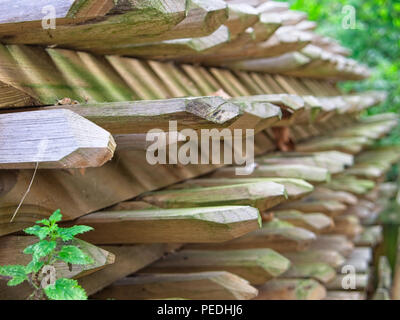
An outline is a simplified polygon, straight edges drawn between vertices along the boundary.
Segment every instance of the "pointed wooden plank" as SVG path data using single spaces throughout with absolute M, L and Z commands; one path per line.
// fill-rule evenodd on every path
M 274 207 L 274 211 L 289 210 L 297 210 L 302 212 L 306 214 L 311 213 L 319 212 L 325 214 L 330 217 L 335 217 L 335 216 L 343 214 L 347 208 L 343 203 L 335 201 L 329 200 L 331 201 L 295 201 L 282 204 L 275 208 Z
M 189 245 L 186 247 L 195 250 L 227 250 L 244 249 L 265 248 L 269 248 L 279 252 L 288 252 L 305 250 L 316 238 L 315 234 L 309 231 L 275 219 L 268 223 L 264 223 L 262 228 L 236 239 L 222 243 L 208 244 L 195 244 Z
M 149 42 L 193 36 L 198 37 L 211 33 L 227 19 L 228 13 L 226 4 L 221 1 L 189 1 L 163 0 L 122 3 L 114 4 L 109 14 L 94 22 L 87 18 L 74 18 L 68 17 L 57 19 L 56 29 L 42 29 L 41 23 L 42 17 L 38 20 L 16 23 L 0 24 L 0 35 L 2 42 L 49 45 L 54 44 L 66 47 L 105 54 L 112 45 L 117 45 Z M 131 28 L 137 25 L 141 28 Z
M 224 0 L 228 3 L 231 4 L 235 4 L 246 3 L 254 7 L 256 7 L 269 0 Z
M 341 215 L 343 216 L 334 217 L 334 222 L 335 224 L 333 228 L 326 233 L 341 234 L 345 235 L 351 239 L 358 235 L 362 232 L 363 229 L 361 225 L 360 220 L 357 216 L 351 215 Z
M 397 125 L 399 119 L 395 119 L 384 121 L 375 122 L 364 124 L 363 123 L 352 126 L 354 127 L 344 129 L 336 132 L 332 135 L 337 136 L 344 137 L 359 136 L 363 136 L 372 139 L 377 139 L 381 138 L 387 134 L 393 128 Z
M 342 202 L 343 204 L 350 205 L 356 205 L 358 201 L 358 198 L 354 195 L 348 192 L 342 191 L 337 191 L 331 190 L 325 187 L 320 186 L 316 187 L 312 194 L 305 199 L 320 200 L 326 200 L 330 201 L 330 200 Z
M 59 19 L 68 17 L 71 18 L 77 18 L 86 17 L 84 18 L 103 16 L 107 14 L 114 6 L 113 2 L 108 0 L 92 0 L 74 1 L 76 0 L 68 1 L 55 1 L 41 0 L 30 3 L 23 1 L 16 1 L 12 2 L 6 0 L 1 3 L 2 14 L 0 17 L 0 23 L 11 23 L 40 20 L 44 17 L 42 10 L 46 5 L 51 5 L 54 7 L 56 16 L 55 18 Z M 7 9 L 7 15 L 5 13 Z
M 76 239 L 72 244 L 77 246 L 87 254 L 93 258 L 94 263 L 89 265 L 73 265 L 72 269 L 65 263 L 59 262 L 55 264 L 57 278 L 83 278 L 99 271 L 114 263 L 115 255 L 103 249 L 78 239 Z M 38 241 L 37 237 L 25 236 L 6 236 L 1 238 L 0 245 L 0 265 L 26 264 L 29 263 L 32 256 L 23 254 L 23 250 L 28 246 Z M 0 279 L 0 300 L 18 300 L 25 299 L 32 293 L 32 289 L 27 283 L 14 287 L 8 287 L 4 279 Z
M 265 177 L 274 177 L 289 178 L 302 179 L 308 181 L 319 182 L 330 181 L 330 175 L 327 169 L 313 166 L 300 165 L 292 164 L 277 164 L 275 165 L 259 165 L 253 170 L 252 176 Z
M 177 130 L 170 130 L 170 121 L 177 121 L 177 129 L 188 128 L 196 129 L 205 128 L 220 128 L 229 126 L 239 114 L 239 106 L 229 102 L 220 97 L 192 97 L 188 98 L 179 98 L 163 100 L 155 100 L 124 102 L 120 102 L 97 104 L 65 105 L 61 107 L 70 110 L 80 115 L 93 122 L 114 134 L 146 133 L 150 130 L 156 128 L 165 131 L 175 131 Z M 44 109 L 49 109 L 60 108 L 59 107 L 47 107 Z
M 330 250 L 312 249 L 314 250 L 309 250 L 300 252 L 296 252 L 284 253 L 284 256 L 288 258 L 292 263 L 309 263 L 320 262 L 325 263 L 329 265 L 334 268 L 338 268 L 338 267 L 342 266 L 346 259 L 336 251 Z
M 304 31 L 293 27 L 280 27 L 287 24 L 291 18 L 297 15 L 293 10 L 278 14 L 269 12 L 261 13 L 259 21 L 237 36 L 235 40 L 220 48 L 215 54 L 205 56 L 202 62 L 207 65 L 228 65 L 229 67 L 235 63 L 233 61 L 248 59 L 262 58 L 274 56 L 291 51 L 299 50 L 305 47 L 312 39 L 311 35 Z M 271 39 L 276 38 L 276 34 L 280 32 L 282 40 L 271 41 L 275 45 L 275 49 L 270 44 Z M 287 28 L 291 30 L 291 35 L 288 36 Z M 276 49 L 280 46 L 284 48 Z M 292 19 L 293 24 L 296 21 Z
M 227 64 L 227 67 L 234 67 L 241 66 L 243 70 L 248 70 L 245 66 L 251 63 L 252 67 L 252 71 L 265 71 L 261 69 L 257 70 L 254 67 L 255 60 L 262 61 L 267 61 L 266 59 L 283 55 L 292 52 L 298 52 L 306 46 L 312 41 L 313 35 L 309 32 L 303 31 L 298 29 L 294 26 L 283 26 L 279 28 L 265 41 L 257 43 L 248 50 L 248 54 L 242 56 L 235 59 L 227 59 L 230 60 L 237 60 Z M 264 18 L 264 15 L 260 16 Z M 243 60 L 248 59 L 250 60 Z
M 185 19 L 168 31 L 160 35 L 158 41 L 166 39 L 174 39 L 207 36 L 213 32 L 225 22 L 226 22 L 229 16 L 229 11 L 225 1 L 219 0 L 213 1 L 196 0 L 194 1 L 186 2 L 186 15 Z M 153 42 L 158 40 L 144 41 L 147 42 Z
M 262 284 L 270 279 L 278 276 L 284 272 L 289 268 L 290 262 L 279 254 L 272 250 L 268 249 L 250 249 L 248 250 L 207 251 L 205 250 L 182 250 L 177 253 L 157 262 L 142 270 L 143 273 L 173 273 L 215 271 L 226 271 L 237 275 L 247 280 L 253 284 Z
M 252 71 L 274 73 L 280 73 L 289 71 L 300 67 L 309 63 L 310 59 L 304 55 L 298 52 L 288 52 L 290 53 L 285 53 L 276 57 L 253 59 L 229 63 L 224 66 L 234 70 L 239 70 Z
M 243 32 L 232 38 L 232 40 L 215 48 L 215 50 L 211 50 L 202 54 L 190 56 L 176 57 L 176 60 L 180 62 L 191 63 L 201 63 L 210 66 L 220 66 L 225 64 L 229 60 L 237 60 L 239 56 L 242 60 L 244 55 L 245 56 L 251 55 L 254 48 L 259 42 L 264 41 L 270 37 L 281 24 L 278 16 L 274 15 L 265 16 L 261 15 L 258 22 L 248 28 Z
M 281 109 L 277 106 L 267 102 L 247 102 L 242 100 L 237 102 L 235 99 L 229 100 L 239 106 L 242 111 L 250 114 L 258 118 L 258 123 L 257 121 L 254 129 L 256 134 L 257 133 L 271 126 L 277 122 L 282 119 L 282 113 Z
M 223 206 L 219 207 L 213 207 L 178 209 L 152 209 L 128 211 L 103 211 L 90 214 L 79 219 L 74 223 L 88 225 L 94 228 L 93 234 L 82 235 L 80 238 L 96 244 L 121 244 L 144 243 L 165 243 L 218 242 L 232 239 L 257 229 L 260 225 L 260 220 L 258 210 L 252 207 L 238 206 Z
M 324 168 L 328 170 L 332 174 L 340 172 L 344 170 L 346 164 L 332 157 L 328 154 L 320 153 L 308 153 L 286 152 L 281 153 L 273 153 L 262 156 L 257 158 L 257 162 L 261 164 L 298 164 L 314 166 Z
M 354 249 L 354 244 L 346 236 L 342 235 L 327 235 L 323 234 L 318 236 L 316 241 L 313 242 L 310 246 L 310 250 L 334 250 L 338 252 L 345 257 L 349 256 Z
M 293 200 L 300 198 L 309 193 L 313 191 L 313 186 L 303 180 L 298 179 L 282 178 L 234 178 L 234 174 L 231 178 L 206 178 L 186 180 L 185 182 L 178 184 L 173 185 L 168 188 L 171 189 L 180 189 L 194 187 L 204 187 L 221 186 L 226 185 L 247 183 L 262 182 L 274 182 L 280 184 L 284 186 L 288 196 L 288 199 Z M 217 177 L 219 169 L 216 173 Z
M 362 291 L 366 290 L 367 286 L 368 286 L 369 276 L 365 274 L 355 274 L 355 287 L 354 289 L 350 287 L 348 290 Z M 333 280 L 325 285 L 328 290 L 343 290 L 343 284 L 342 286 L 343 281 L 346 281 L 346 275 L 337 275 Z
M 259 288 L 259 294 L 254 300 L 320 300 L 324 299 L 326 295 L 326 291 L 324 287 L 316 281 L 311 279 L 276 279 L 269 281 Z
M 147 299 L 165 299 L 177 296 L 193 300 L 202 300 L 206 299 L 215 300 L 244 300 L 251 299 L 257 295 L 258 291 L 245 280 L 229 272 L 218 271 L 214 272 L 207 272 L 176 274 L 140 274 L 134 277 L 123 278 L 92 297 L 96 299 L 138 300 Z
M 352 154 L 355 154 L 359 152 L 365 147 L 371 145 L 372 142 L 373 141 L 365 137 L 343 137 L 339 138 L 333 137 L 326 137 L 322 138 L 316 138 L 309 141 L 301 143 L 296 146 L 296 150 L 302 152 L 311 152 L 322 151 L 335 150 Z
M 262 165 L 258 164 L 251 170 L 247 176 L 253 178 L 274 178 L 305 180 L 319 182 L 330 181 L 330 175 L 327 169 L 317 167 L 301 165 L 290 164 L 274 165 Z M 236 167 L 227 167 L 220 169 L 213 174 L 213 177 L 235 177 Z
M 290 210 L 286 211 L 280 211 L 274 212 L 274 216 L 280 220 L 285 221 L 294 225 L 295 226 L 303 228 L 311 231 L 317 234 L 332 228 L 334 224 L 333 220 L 327 216 L 321 213 L 313 213 L 303 214 L 302 212 L 295 210 Z
M 116 145 L 110 133 L 71 111 L 63 109 L 58 110 L 32 111 L 18 113 L 0 114 L 1 139 L 0 146 L 0 169 L 21 169 L 34 168 L 37 162 L 40 168 L 80 168 L 101 166 L 112 158 Z
M 180 39 L 167 40 L 159 42 L 155 42 L 130 45 L 114 46 L 107 50 L 107 54 L 131 56 L 148 59 L 161 60 L 185 59 L 185 57 L 190 57 L 206 54 L 213 51 L 218 50 L 218 47 L 229 42 L 230 40 L 230 35 L 228 27 L 223 25 L 209 35 L 197 38 L 191 37 Z
M 329 183 L 328 182 L 325 186 L 330 189 L 337 191 L 344 191 L 352 193 L 358 196 L 365 194 L 372 190 L 375 186 L 375 183 L 373 181 L 364 179 L 358 179 L 352 176 L 341 176 L 333 178 Z
M 263 103 L 267 102 L 278 106 L 282 108 L 283 119 L 276 125 L 286 125 L 296 117 L 299 113 L 303 111 L 305 104 L 304 100 L 300 97 L 295 95 L 285 94 L 261 94 L 263 95 L 248 96 L 236 97 L 233 99 L 237 102 L 241 101 L 250 102 L 256 102 Z
M 396 163 L 399 159 L 399 153 L 400 149 L 395 146 L 391 147 L 376 147 L 364 152 L 360 154 L 356 157 L 356 165 L 371 165 L 386 166 L 390 164 Z
M 261 12 L 274 13 L 278 13 L 285 12 L 289 10 L 289 4 L 285 2 L 271 1 L 267 1 L 255 7 Z
M 359 292 L 355 292 L 343 291 L 337 290 L 339 291 L 333 290 L 329 290 L 325 299 L 326 300 L 366 300 L 366 296 L 365 293 Z
M 249 27 L 255 24 L 259 19 L 259 11 L 250 5 L 245 3 L 233 4 L 228 3 L 229 18 L 224 24 L 228 27 L 232 40 L 239 34 L 245 31 Z
M 283 185 L 271 182 L 258 182 L 252 183 L 202 188 L 191 188 L 180 190 L 170 190 L 151 192 L 140 196 L 139 200 L 147 202 L 163 208 L 175 208 L 203 206 L 226 205 L 250 205 L 256 207 L 261 211 L 271 207 L 285 200 L 286 193 Z
M 309 278 L 314 279 L 322 283 L 328 283 L 336 277 L 336 272 L 334 268 L 325 263 L 315 262 L 317 263 L 306 263 L 292 264 L 290 269 L 287 272 L 283 274 L 282 278 Z

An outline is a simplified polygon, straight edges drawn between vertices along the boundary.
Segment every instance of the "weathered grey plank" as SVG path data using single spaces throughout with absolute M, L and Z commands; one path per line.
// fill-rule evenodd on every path
M 100 166 L 112 158 L 115 148 L 115 142 L 109 132 L 69 110 L 61 109 L 55 110 L 30 111 L 18 113 L 0 114 L 1 137 L 0 141 L 0 169 L 19 169 L 34 168 L 37 162 L 40 168 L 80 168 Z
M 103 211 L 90 214 L 79 219 L 74 223 L 92 226 L 95 230 L 80 237 L 92 243 L 101 244 L 159 243 L 218 242 L 235 238 L 254 230 L 260 227 L 260 217 L 257 209 L 243 206 L 221 206 L 219 207 L 189 208 L 181 209 L 157 209 L 112 211 Z

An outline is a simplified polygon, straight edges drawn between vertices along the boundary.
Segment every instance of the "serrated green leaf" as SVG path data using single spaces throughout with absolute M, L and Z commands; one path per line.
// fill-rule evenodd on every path
M 61 221 L 62 217 L 62 215 L 59 208 L 58 210 L 57 208 L 57 210 L 53 212 L 53 214 L 49 217 L 49 221 L 52 223 L 54 223 L 60 221 Z
M 26 280 L 28 280 L 26 271 L 25 266 L 19 265 L 8 265 L 4 266 L 0 266 L 0 275 L 8 277 L 11 277 L 12 279 L 8 281 L 7 285 L 10 286 L 15 286 L 25 281 Z
M 47 297 L 51 300 L 87 300 L 87 296 L 85 290 L 80 286 L 76 280 L 70 279 L 61 278 L 57 279 L 55 283 L 46 287 L 44 290 Z
M 86 254 L 80 249 L 75 246 L 69 245 L 67 246 L 63 246 L 58 254 L 59 259 L 63 260 L 64 262 L 74 264 L 81 265 L 85 265 L 90 264 L 94 262 L 92 258 Z
M 42 224 L 46 226 L 50 226 L 50 221 L 46 219 L 43 219 L 35 222 L 38 224 Z
M 50 229 L 47 227 L 41 227 L 37 225 L 35 225 L 33 226 L 28 228 L 23 231 L 28 234 L 37 236 L 41 240 L 45 239 L 48 234 L 50 233 Z
M 32 260 L 26 267 L 26 272 L 29 273 L 33 272 L 37 272 L 43 267 L 44 263 L 45 262 Z
M 64 241 L 68 241 L 73 239 L 75 235 L 80 234 L 93 230 L 93 228 L 88 226 L 82 225 L 78 225 L 68 228 L 60 228 L 58 229 L 58 233 L 62 240 Z
M 26 254 L 32 254 L 33 261 L 38 262 L 40 258 L 44 257 L 48 255 L 55 249 L 57 244 L 56 241 L 52 241 L 42 240 L 32 245 L 25 248 L 23 252 Z

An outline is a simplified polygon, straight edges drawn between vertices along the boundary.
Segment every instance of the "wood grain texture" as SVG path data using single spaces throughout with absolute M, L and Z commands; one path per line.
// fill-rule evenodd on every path
M 308 194 L 313 191 L 313 186 L 305 181 L 300 179 L 280 178 L 235 178 L 233 174 L 231 178 L 223 178 L 224 174 L 222 172 L 226 173 L 230 172 L 233 168 L 226 168 L 222 168 L 214 172 L 212 176 L 216 176 L 216 178 L 203 178 L 187 180 L 182 183 L 173 185 L 168 188 L 171 189 L 180 189 L 194 187 L 204 187 L 221 186 L 226 185 L 247 183 L 262 182 L 272 182 L 280 184 L 284 186 L 288 196 L 288 200 L 294 200 L 302 197 Z M 221 173 L 221 177 L 218 177 L 220 171 Z
M 114 263 L 94 273 L 85 276 L 79 279 L 79 283 L 86 291 L 89 296 L 110 285 L 120 279 L 138 271 L 139 270 L 161 258 L 165 255 L 174 251 L 180 248 L 179 244 L 170 245 L 166 244 L 144 244 L 140 245 L 107 246 L 102 246 L 102 248 L 111 252 L 117 257 Z
M 341 215 L 343 216 L 334 217 L 334 227 L 326 233 L 341 234 L 345 235 L 350 238 L 348 239 L 353 239 L 353 238 L 361 233 L 363 229 L 360 220 L 357 216 L 351 215 Z
M 119 280 L 104 290 L 93 296 L 94 299 L 103 299 L 132 300 L 155 299 L 165 299 L 177 297 L 194 300 L 202 300 L 206 299 L 217 300 L 246 300 L 254 298 L 259 292 L 245 280 L 229 272 L 217 271 L 215 272 L 207 272 L 176 274 L 141 274 Z
M 107 50 L 107 54 L 114 55 L 121 55 L 139 57 L 144 59 L 163 60 L 185 59 L 185 57 L 191 57 L 205 54 L 208 52 L 218 50 L 219 47 L 230 41 L 230 34 L 227 26 L 222 25 L 211 34 L 202 37 L 167 40 L 159 42 L 155 42 L 139 44 L 129 46 L 125 45 L 121 46 L 115 46 Z
M 153 100 L 96 104 L 66 105 L 61 107 L 72 111 L 93 122 L 114 134 L 123 134 L 146 133 L 152 129 L 159 129 L 165 131 L 170 131 L 170 121 L 177 121 L 178 130 L 186 128 L 198 129 L 217 128 L 229 127 L 236 119 L 240 113 L 239 106 L 229 102 L 220 97 L 192 97 L 188 98 L 180 98 L 161 100 Z M 58 109 L 58 105 L 53 107 L 46 107 L 46 109 Z
M 265 210 L 285 200 L 286 196 L 285 190 L 283 186 L 279 184 L 271 182 L 258 182 L 254 183 L 248 183 L 232 185 L 201 188 L 189 188 L 181 190 L 169 190 L 146 193 L 138 199 L 160 207 L 169 208 L 177 208 L 203 206 L 226 205 L 248 205 L 256 207 L 261 211 Z
M 314 250 L 309 250 L 301 252 L 297 252 L 285 253 L 284 256 L 288 258 L 291 262 L 296 263 L 309 263 L 320 262 L 325 263 L 329 265 L 334 268 L 340 267 L 345 261 L 344 257 L 337 252 L 338 251 L 330 250 L 312 249 Z
M 330 217 L 334 217 L 343 214 L 347 208 L 343 203 L 331 200 L 329 201 L 311 201 L 299 200 L 301 201 L 296 201 L 284 203 L 273 209 L 277 211 L 284 210 L 284 211 L 289 210 L 297 210 L 302 212 L 306 214 L 311 213 L 319 212 L 325 214 Z
M 285 152 L 280 153 L 271 153 L 257 158 L 257 162 L 261 164 L 298 164 L 319 167 L 327 169 L 331 174 L 342 172 L 345 168 L 346 163 L 343 162 L 338 159 L 332 157 L 328 154 L 320 153 L 307 153 Z
M 315 241 L 310 245 L 310 249 L 321 250 L 334 250 L 340 253 L 343 257 L 348 257 L 354 249 L 354 244 L 346 236 L 342 235 L 327 235 L 323 234 L 318 236 L 317 241 Z
M 182 209 L 152 209 L 129 211 L 105 211 L 89 214 L 79 219 L 74 223 L 92 226 L 95 230 L 88 234 L 80 237 L 95 244 L 112 244 L 153 243 L 166 242 L 164 243 L 218 242 L 232 239 L 259 228 L 260 222 L 258 210 L 252 207 L 238 206 L 223 206 L 219 207 L 190 208 Z
M 279 252 L 285 252 L 302 251 L 308 248 L 312 242 L 316 240 L 316 235 L 309 231 L 275 219 L 268 223 L 264 223 L 262 228 L 252 232 L 239 238 L 222 243 L 196 244 L 187 245 L 187 248 L 193 250 L 228 250 L 265 248 L 269 248 Z
M 274 251 L 269 249 L 251 249 L 247 250 L 236 250 L 218 251 L 196 250 L 183 250 L 177 253 L 157 262 L 142 270 L 142 272 L 149 273 L 173 273 L 215 271 L 224 271 L 231 272 L 247 280 L 253 284 L 261 284 L 270 279 L 278 276 L 284 272 L 289 268 L 290 262 Z
M 228 12 L 226 4 L 221 1 L 192 1 L 188 2 L 177 0 L 161 0 L 153 1 L 148 0 L 139 2 L 121 1 L 113 4 L 106 16 L 103 9 L 96 13 L 91 13 L 92 17 L 85 17 L 84 8 L 80 8 L 82 1 L 69 12 L 77 16 L 70 18 L 71 14 L 63 16 L 67 12 L 66 8 L 58 13 L 64 17 L 58 17 L 56 29 L 42 29 L 41 21 L 44 16 L 39 9 L 38 13 L 28 21 L 21 21 L 17 23 L 5 23 L 0 26 L 0 37 L 3 43 L 33 44 L 48 45 L 56 44 L 60 46 L 104 54 L 108 53 L 108 49 L 113 45 L 127 45 L 137 43 L 149 42 L 188 37 L 204 36 L 212 32 L 228 18 Z M 96 20 L 90 19 L 96 14 Z
M 42 10 L 43 8 L 49 5 L 53 6 L 56 14 L 56 18 L 64 18 L 68 17 L 72 18 L 83 17 L 93 17 L 102 16 L 108 13 L 110 9 L 115 5 L 111 0 L 79 0 L 61 1 L 39 0 L 34 2 L 18 1 L 8 1 L 6 0 L 1 2 L 0 9 L 3 14 L 0 18 L 0 23 L 14 23 L 19 22 L 40 20 L 46 15 Z
M 334 224 L 333 220 L 327 216 L 321 213 L 313 213 L 303 214 L 302 212 L 295 210 L 290 210 L 286 211 L 280 211 L 274 212 L 274 216 L 280 220 L 285 221 L 294 225 L 295 226 L 303 228 L 315 233 L 318 234 L 324 231 L 328 230 L 332 228 Z
M 34 168 L 37 162 L 40 168 L 80 168 L 101 166 L 112 158 L 115 148 L 115 143 L 110 133 L 71 111 L 63 109 L 58 110 L 32 111 L 18 113 L 0 114 L 1 137 L 0 150 L 0 169 L 21 169 Z
M 353 206 L 357 204 L 358 200 L 358 198 L 354 195 L 348 192 L 342 191 L 335 191 L 321 186 L 317 186 L 319 187 L 316 187 L 312 194 L 305 199 L 314 200 L 329 200 L 338 201 L 350 206 L 353 205 Z
M 259 19 L 259 11 L 250 5 L 245 3 L 233 4 L 228 3 L 228 7 L 229 15 L 228 20 L 224 23 L 229 29 L 230 35 L 232 39 L 238 35 L 243 32 L 249 27 L 255 24 Z
M 304 278 L 308 279 L 310 278 L 318 281 L 322 283 L 328 283 L 336 277 L 336 270 L 327 264 L 323 263 L 315 262 L 317 263 L 304 263 L 294 264 L 292 263 L 291 267 L 287 272 L 283 274 L 282 278 Z
M 318 282 L 314 280 L 310 279 L 275 279 L 268 282 L 259 288 L 259 294 L 254 300 L 320 300 L 324 299 L 326 295 L 326 291 L 325 287 Z

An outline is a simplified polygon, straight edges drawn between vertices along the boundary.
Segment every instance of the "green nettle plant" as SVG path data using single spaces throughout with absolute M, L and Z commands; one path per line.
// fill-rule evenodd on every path
M 76 246 L 71 244 L 77 234 L 81 234 L 94 229 L 88 226 L 79 225 L 68 228 L 59 227 L 56 223 L 62 220 L 62 215 L 58 209 L 47 219 L 37 221 L 35 225 L 24 230 L 26 234 L 37 236 L 39 241 L 25 248 L 23 252 L 32 256 L 32 260 L 26 265 L 12 265 L 0 266 L 0 275 L 9 279 L 7 286 L 15 286 L 27 281 L 33 289 L 32 294 L 27 298 L 31 300 L 86 300 L 87 296 L 85 291 L 75 279 L 60 278 L 56 279 L 56 272 L 55 265 L 61 262 L 66 263 L 71 271 L 73 265 L 87 265 L 93 263 L 93 259 Z

